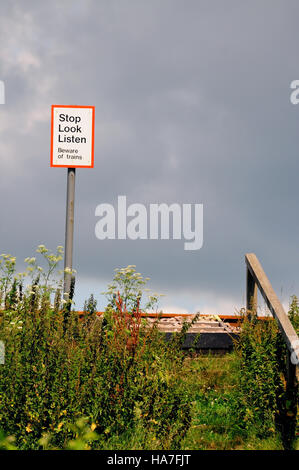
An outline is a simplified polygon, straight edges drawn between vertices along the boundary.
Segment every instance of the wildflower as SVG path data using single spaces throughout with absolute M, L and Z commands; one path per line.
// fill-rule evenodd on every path
M 28 424 L 27 424 L 26 428 L 25 428 L 28 433 L 32 432 L 33 428 L 32 430 L 32 427 L 30 423 Z
M 72 269 L 68 267 L 67 266 L 64 270 L 64 273 L 68 274 L 72 274 L 78 272 L 74 269 Z
M 41 253 L 39 254 L 44 254 L 48 252 L 48 249 L 44 246 L 46 245 L 39 245 L 37 249 L 36 248 L 36 252 Z

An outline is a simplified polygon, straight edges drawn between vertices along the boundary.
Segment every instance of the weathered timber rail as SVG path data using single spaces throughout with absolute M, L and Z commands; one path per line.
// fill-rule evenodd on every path
M 254 314 L 257 310 L 257 294 L 259 290 L 267 305 L 270 311 L 277 323 L 287 348 L 287 387 L 292 390 L 298 386 L 299 372 L 298 368 L 299 350 L 299 338 L 274 290 L 259 261 L 254 253 L 245 254 L 246 270 L 246 304 L 247 312 Z

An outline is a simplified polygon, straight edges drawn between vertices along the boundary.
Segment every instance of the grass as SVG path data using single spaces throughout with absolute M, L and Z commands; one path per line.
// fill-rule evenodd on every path
M 238 416 L 236 412 L 236 404 L 239 400 L 238 385 L 240 366 L 240 360 L 235 351 L 224 356 L 209 355 L 196 357 L 192 359 L 186 359 L 184 379 L 187 387 L 191 390 L 194 397 L 191 426 L 182 444 L 182 448 L 188 450 L 228 450 L 257 449 L 278 450 L 283 449 L 279 434 L 273 429 L 273 435 L 265 438 L 258 435 L 258 427 L 253 426 L 246 430 L 242 423 L 238 422 Z

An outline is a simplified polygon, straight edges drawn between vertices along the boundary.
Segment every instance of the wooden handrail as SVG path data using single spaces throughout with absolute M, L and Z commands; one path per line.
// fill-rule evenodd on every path
M 299 346 L 299 340 L 298 336 L 274 290 L 259 261 L 254 253 L 245 254 L 245 259 L 247 267 L 246 306 L 248 312 L 256 311 L 257 305 L 257 288 L 259 289 L 270 311 L 277 322 L 283 338 L 288 349 L 288 371 L 289 379 L 296 374 L 296 365 L 298 370 Z

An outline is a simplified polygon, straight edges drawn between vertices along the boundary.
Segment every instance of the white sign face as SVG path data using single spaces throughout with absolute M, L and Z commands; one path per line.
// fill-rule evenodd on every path
M 74 106 L 52 105 L 52 112 L 51 135 L 51 167 L 84 168 L 94 168 L 94 124 L 95 108 L 92 106 Z

